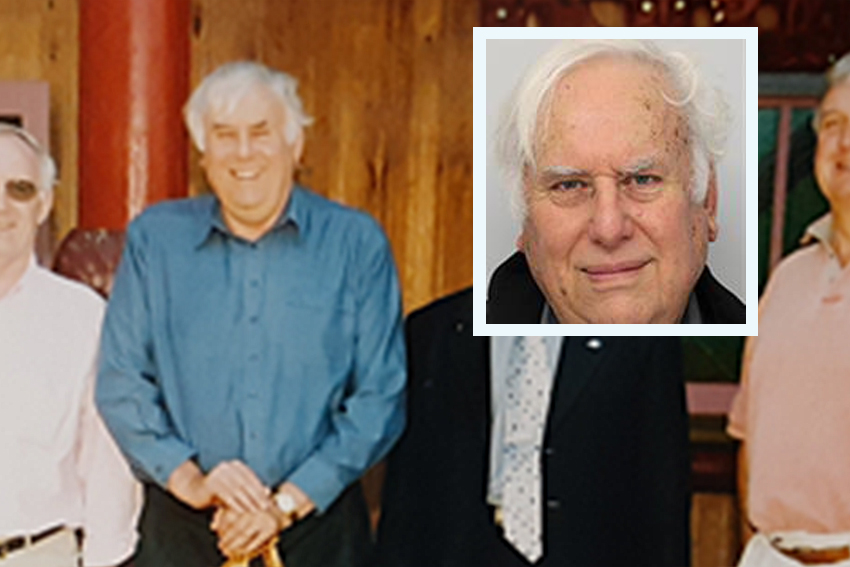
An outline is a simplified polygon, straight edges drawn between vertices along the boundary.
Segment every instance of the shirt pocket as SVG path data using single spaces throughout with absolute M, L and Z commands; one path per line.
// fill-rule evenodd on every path
M 284 299 L 277 337 L 281 351 L 288 366 L 299 368 L 310 381 L 328 381 L 333 385 L 346 378 L 353 364 L 356 335 L 356 318 L 353 303 L 346 295 L 333 290 L 317 288 L 310 293 L 295 293 Z

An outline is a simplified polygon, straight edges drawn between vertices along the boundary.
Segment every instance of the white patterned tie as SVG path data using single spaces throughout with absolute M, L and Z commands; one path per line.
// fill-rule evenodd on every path
M 504 537 L 533 564 L 542 556 L 542 524 L 540 451 L 551 389 L 551 370 L 547 362 L 546 346 L 542 337 L 516 337 L 511 357 L 506 385 L 506 407 L 502 507 Z

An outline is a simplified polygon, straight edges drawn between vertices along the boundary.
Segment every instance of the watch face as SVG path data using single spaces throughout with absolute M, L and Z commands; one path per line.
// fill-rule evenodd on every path
M 296 506 L 294 498 L 290 494 L 284 493 L 280 493 L 275 496 L 275 501 L 280 510 L 286 514 L 290 514 L 295 511 Z

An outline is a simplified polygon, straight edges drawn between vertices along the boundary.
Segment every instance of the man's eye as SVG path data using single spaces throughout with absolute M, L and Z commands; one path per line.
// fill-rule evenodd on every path
M 647 174 L 636 174 L 626 177 L 624 180 L 624 185 L 629 188 L 641 191 L 652 190 L 659 188 L 661 186 L 662 180 L 659 176 Z
M 641 186 L 646 186 L 659 184 L 661 181 L 660 177 L 653 175 L 644 175 L 642 174 L 633 176 L 634 184 Z
M 221 130 L 216 132 L 216 137 L 220 139 L 225 140 L 233 139 L 236 137 L 236 133 L 234 131 L 226 130 Z
M 824 121 L 821 125 L 821 129 L 826 130 L 830 130 L 838 126 L 840 122 L 838 119 L 828 119 Z
M 37 193 L 38 189 L 34 182 L 24 179 L 8 180 L 5 186 L 7 194 L 13 199 L 17 201 L 27 201 L 34 197 Z
M 559 181 L 552 185 L 551 189 L 557 191 L 573 191 L 588 188 L 588 183 L 582 180 L 574 179 L 572 180 L 565 180 Z

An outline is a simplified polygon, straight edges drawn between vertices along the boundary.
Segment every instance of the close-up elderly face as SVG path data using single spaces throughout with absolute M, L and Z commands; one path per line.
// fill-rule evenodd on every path
M 39 189 L 40 177 L 39 160 L 34 151 L 15 135 L 3 132 L 0 136 L 0 262 L 5 263 L 30 257 L 33 253 L 38 227 L 48 215 L 51 204 L 51 194 Z
M 819 107 L 818 140 L 815 158 L 815 174 L 820 188 L 834 210 L 843 209 L 845 213 L 850 213 L 850 81 L 846 80 L 830 88 Z
M 716 188 L 711 174 L 706 196 L 697 203 L 692 198 L 692 151 L 688 125 L 682 113 L 665 99 L 663 93 L 675 92 L 657 65 L 629 58 L 601 55 L 585 61 L 570 69 L 550 90 L 551 104 L 541 106 L 534 148 L 535 164 L 524 169 L 523 182 L 526 213 L 519 244 L 526 256 L 533 275 L 560 323 L 677 323 L 683 315 L 690 294 L 706 262 L 708 242 L 716 239 Z
M 209 107 L 204 117 L 204 153 L 201 163 L 211 187 L 221 202 L 223 215 L 229 226 L 239 233 L 259 236 L 276 221 L 290 194 L 295 166 L 300 156 L 301 146 L 300 137 L 290 144 L 285 135 L 286 109 L 282 101 L 266 86 L 259 84 L 251 88 L 230 108 L 223 105 Z

